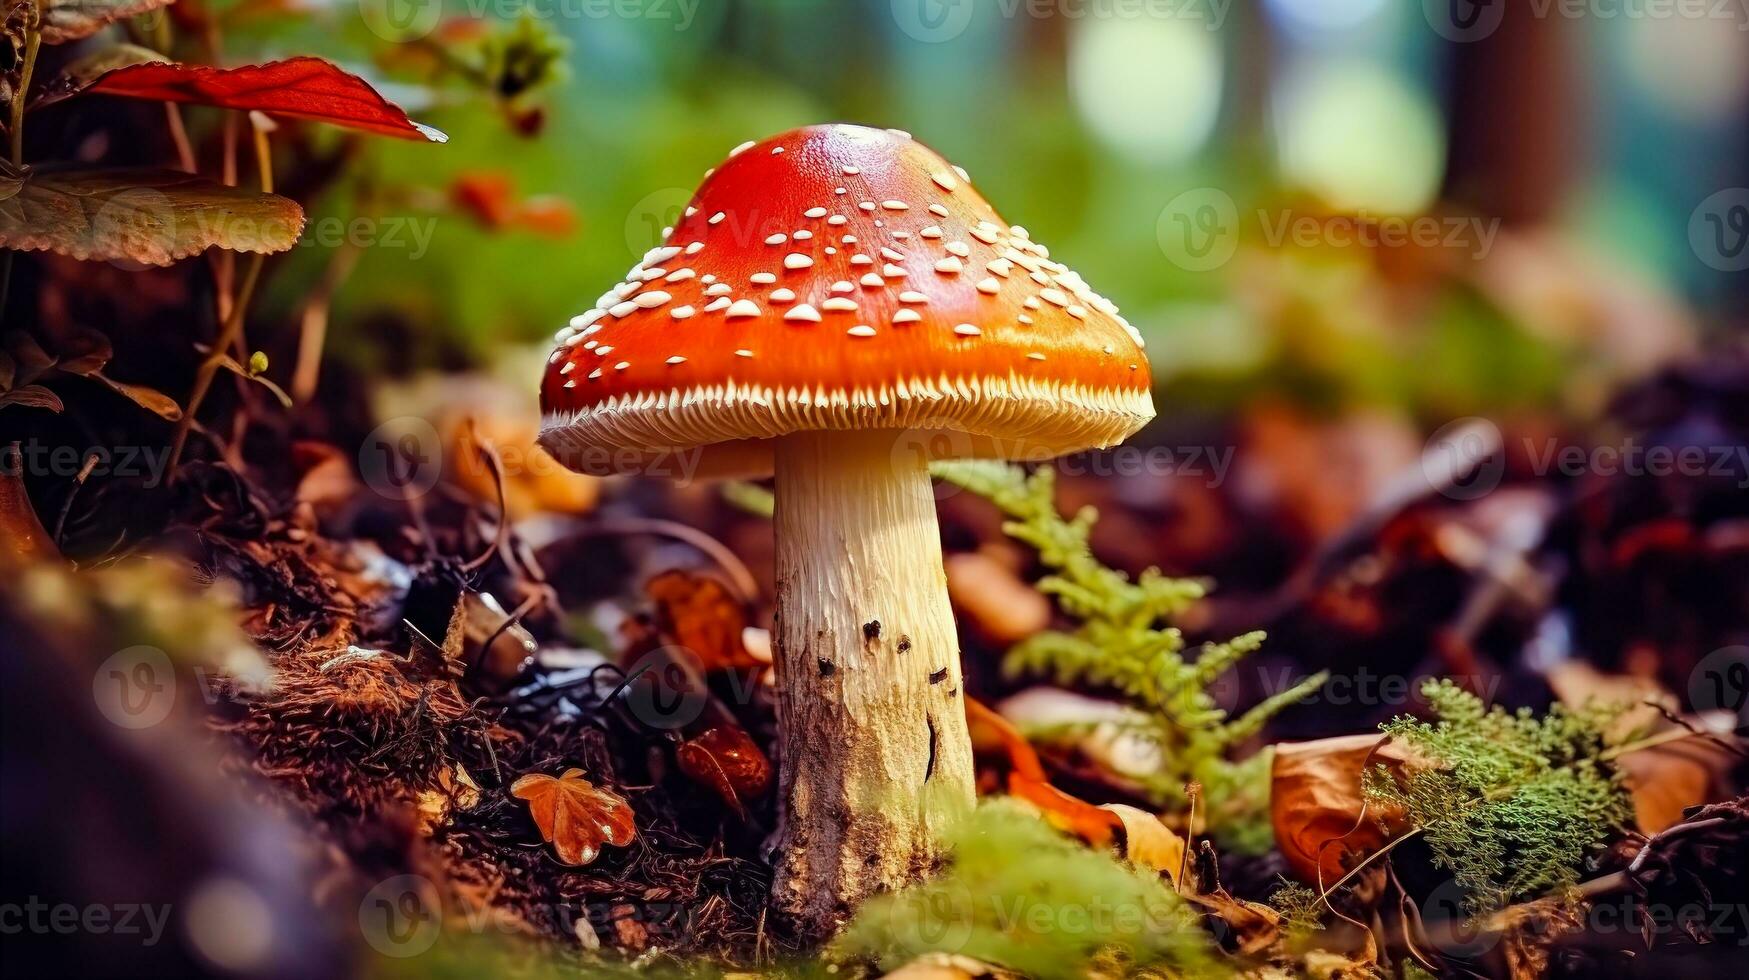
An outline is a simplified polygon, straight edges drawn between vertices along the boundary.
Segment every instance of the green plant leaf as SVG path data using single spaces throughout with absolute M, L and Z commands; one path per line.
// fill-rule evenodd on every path
M 29 170 L 15 195 L 0 201 L 0 246 L 24 251 L 47 250 L 84 260 L 124 261 L 163 266 L 215 246 L 233 251 L 275 253 L 291 248 L 301 232 L 305 215 L 297 203 L 287 198 L 224 185 L 193 175 L 172 170 Z

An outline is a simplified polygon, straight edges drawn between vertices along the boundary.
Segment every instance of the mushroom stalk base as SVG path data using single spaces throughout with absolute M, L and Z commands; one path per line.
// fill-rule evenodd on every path
M 900 431 L 804 433 L 781 438 L 775 453 L 777 616 L 775 627 L 780 751 L 780 827 L 775 854 L 777 906 L 808 936 L 827 935 L 868 895 L 912 883 L 931 871 L 941 858 L 941 833 L 974 804 L 973 772 L 956 633 L 946 587 L 934 497 L 926 462 Z

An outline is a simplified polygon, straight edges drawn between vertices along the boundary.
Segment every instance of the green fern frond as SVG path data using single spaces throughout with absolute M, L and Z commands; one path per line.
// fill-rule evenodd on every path
M 1266 699 L 1237 718 L 1230 718 L 1207 688 L 1260 647 L 1265 637 L 1260 631 L 1205 646 L 1187 658 L 1183 634 L 1170 624 L 1208 593 L 1205 582 L 1171 577 L 1151 568 L 1134 578 L 1102 564 L 1091 552 L 1090 539 L 1098 514 L 1088 507 L 1065 519 L 1056 506 L 1053 469 L 1027 470 L 997 461 L 953 461 L 934 464 L 934 476 L 990 500 L 1005 515 L 1004 533 L 1034 549 L 1048 572 L 1037 584 L 1076 625 L 1073 630 L 1044 632 L 1024 640 L 1009 650 L 1003 667 L 1011 676 L 1040 675 L 1059 685 L 1105 688 L 1118 693 L 1141 712 L 1125 731 L 1159 748 L 1160 769 L 1140 777 L 1143 787 L 1160 807 L 1182 811 L 1190 804 L 1186 786 L 1200 783 L 1208 809 L 1204 819 L 1228 849 L 1252 853 L 1268 849 L 1272 839 L 1267 817 L 1269 755 L 1265 751 L 1240 762 L 1231 761 L 1238 744 L 1256 734 L 1271 716 L 1315 691 L 1327 677 L 1320 673 Z

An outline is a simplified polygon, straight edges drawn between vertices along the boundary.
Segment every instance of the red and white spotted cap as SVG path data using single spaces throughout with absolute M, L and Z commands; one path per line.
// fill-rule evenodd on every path
M 559 334 L 543 383 L 543 447 L 571 467 L 594 473 L 644 468 L 648 462 L 702 447 L 706 472 L 769 472 L 771 439 L 807 430 L 892 429 L 942 433 L 920 443 L 935 455 L 1039 458 L 1121 442 L 1155 415 L 1142 339 L 1113 306 L 1019 227 L 1006 224 L 960 170 L 903 132 L 846 125 L 807 127 L 738 148 L 707 177 L 680 220 L 625 278 Z

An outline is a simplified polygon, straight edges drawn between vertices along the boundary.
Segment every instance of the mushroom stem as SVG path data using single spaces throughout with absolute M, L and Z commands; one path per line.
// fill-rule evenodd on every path
M 935 502 L 926 460 L 914 441 L 899 431 L 804 432 L 778 439 L 775 455 L 777 610 L 776 630 L 781 822 L 778 838 L 775 901 L 806 935 L 825 935 L 871 893 L 913 883 L 937 865 L 942 831 L 974 803 L 973 772 L 955 627 L 946 588 Z

